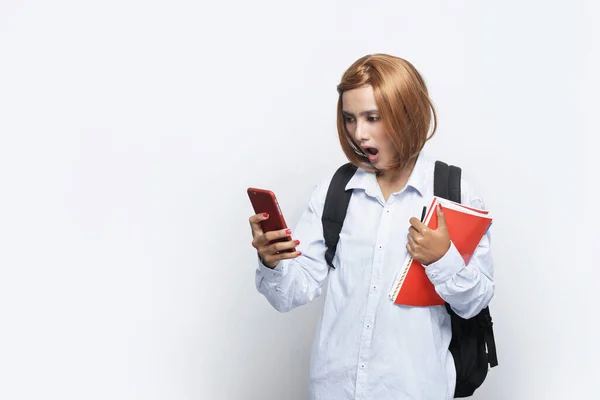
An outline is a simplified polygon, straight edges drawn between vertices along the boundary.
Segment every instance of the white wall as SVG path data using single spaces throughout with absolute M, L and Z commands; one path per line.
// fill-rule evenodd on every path
M 407 1 L 243 1 L 202 4 L 192 1 L 32 1 L 0 1 L 0 399 L 306 399 L 310 344 L 322 300 L 284 315 L 273 310 L 254 288 L 255 255 L 250 245 L 248 186 L 268 187 L 277 193 L 289 223 L 294 226 L 315 183 L 344 160 L 335 136 L 335 87 L 345 68 L 364 53 L 385 52 L 408 58 L 424 74 L 439 112 L 440 130 L 428 149 L 430 154 L 462 166 L 496 216 L 493 245 L 496 257 L 497 295 L 492 304 L 500 366 L 492 371 L 475 400 L 596 398 L 600 350 L 597 339 L 598 247 L 597 175 L 598 45 L 598 4 L 588 1 L 411 2 Z

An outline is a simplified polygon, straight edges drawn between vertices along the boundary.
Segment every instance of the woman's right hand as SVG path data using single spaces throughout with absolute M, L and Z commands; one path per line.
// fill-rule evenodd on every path
M 298 251 L 288 251 L 295 248 L 300 242 L 297 240 L 293 240 L 271 243 L 271 241 L 283 238 L 289 237 L 292 231 L 288 229 L 267 232 L 263 232 L 260 222 L 269 218 L 267 214 L 257 214 L 250 217 L 249 221 L 252 229 L 253 240 L 252 245 L 257 251 L 264 265 L 270 268 L 275 268 L 280 260 L 285 259 L 292 259 L 297 257 L 302 253 Z

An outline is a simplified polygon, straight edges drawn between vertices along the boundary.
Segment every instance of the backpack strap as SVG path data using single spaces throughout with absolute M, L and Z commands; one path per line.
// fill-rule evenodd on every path
M 345 191 L 346 185 L 355 174 L 357 167 L 350 162 L 341 166 L 334 175 L 329 186 L 324 205 L 322 217 L 323 231 L 323 235 L 327 248 L 325 256 L 327 263 L 331 268 L 335 268 L 333 265 L 333 260 L 348 207 L 352 194 L 352 190 Z
M 457 203 L 461 204 L 461 169 L 455 166 L 450 165 L 448 173 L 448 199 Z
M 497 357 L 496 348 L 493 330 L 492 326 L 493 326 L 492 318 L 488 306 L 481 311 L 478 315 L 479 323 L 483 330 L 485 340 L 488 352 L 488 361 L 491 369 L 492 368 L 498 365 L 498 361 Z
M 441 161 L 435 161 L 434 180 L 434 196 L 440 197 L 448 200 L 448 191 L 449 165 Z
M 449 165 L 441 161 L 435 161 L 434 180 L 434 196 L 440 197 L 457 203 L 461 203 L 461 169 L 455 166 Z
M 491 368 L 498 365 L 495 341 L 492 326 L 493 325 L 489 307 L 485 307 L 479 314 L 468 320 L 463 319 L 454 312 L 449 304 L 445 303 L 446 309 L 451 318 L 452 337 L 449 349 L 453 356 L 457 373 L 457 379 L 454 398 L 470 397 L 473 393 L 484 381 L 487 373 L 487 364 Z M 461 169 L 455 166 L 449 165 L 441 161 L 436 161 L 434 175 L 434 195 L 461 204 Z M 474 366 L 463 365 L 471 362 Z
M 445 198 L 461 204 L 461 169 L 455 166 L 448 165 L 440 161 L 436 161 L 436 169 L 434 175 L 434 196 L 436 191 L 436 184 L 438 191 L 449 196 Z M 477 316 L 479 324 L 483 331 L 488 353 L 488 360 L 491 368 L 498 365 L 495 341 L 492 326 L 492 318 L 488 306 L 481 311 Z M 449 305 L 446 302 L 446 308 L 448 312 L 454 314 Z M 447 181 L 445 186 L 443 180 L 445 177 Z

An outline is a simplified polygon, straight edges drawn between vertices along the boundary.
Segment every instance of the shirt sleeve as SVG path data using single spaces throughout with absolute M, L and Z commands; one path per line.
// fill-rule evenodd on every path
M 324 206 L 324 201 L 329 182 L 325 181 L 315 187 L 312 193 L 308 204 L 291 236 L 301 242 L 296 248 L 303 253 L 294 259 L 279 261 L 276 267 L 272 269 L 265 266 L 259 258 L 255 276 L 257 290 L 264 295 L 271 305 L 280 312 L 287 312 L 297 307 L 308 303 L 320 295 L 322 291 L 322 287 L 329 271 L 329 267 L 325 260 L 326 245 L 324 241 L 321 218 Z
M 439 295 L 446 301 L 459 316 L 467 319 L 476 315 L 489 304 L 494 295 L 495 290 L 493 260 L 491 250 L 491 240 L 490 229 L 488 229 L 467 265 L 453 243 L 443 257 L 438 261 L 425 266 L 425 270 Z M 485 209 L 484 203 L 480 198 L 474 197 L 468 203 L 474 208 Z

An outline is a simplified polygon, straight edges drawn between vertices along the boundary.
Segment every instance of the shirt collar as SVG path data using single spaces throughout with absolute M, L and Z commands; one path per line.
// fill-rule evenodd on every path
M 359 167 L 356 172 L 345 187 L 345 190 L 358 189 L 364 189 L 368 195 L 375 196 L 379 193 L 380 189 L 374 172 L 369 172 Z M 427 170 L 428 164 L 426 159 L 422 152 L 418 156 L 415 165 L 407 182 L 406 186 L 411 187 L 417 190 L 422 197 L 425 192 L 428 184 L 427 179 Z

